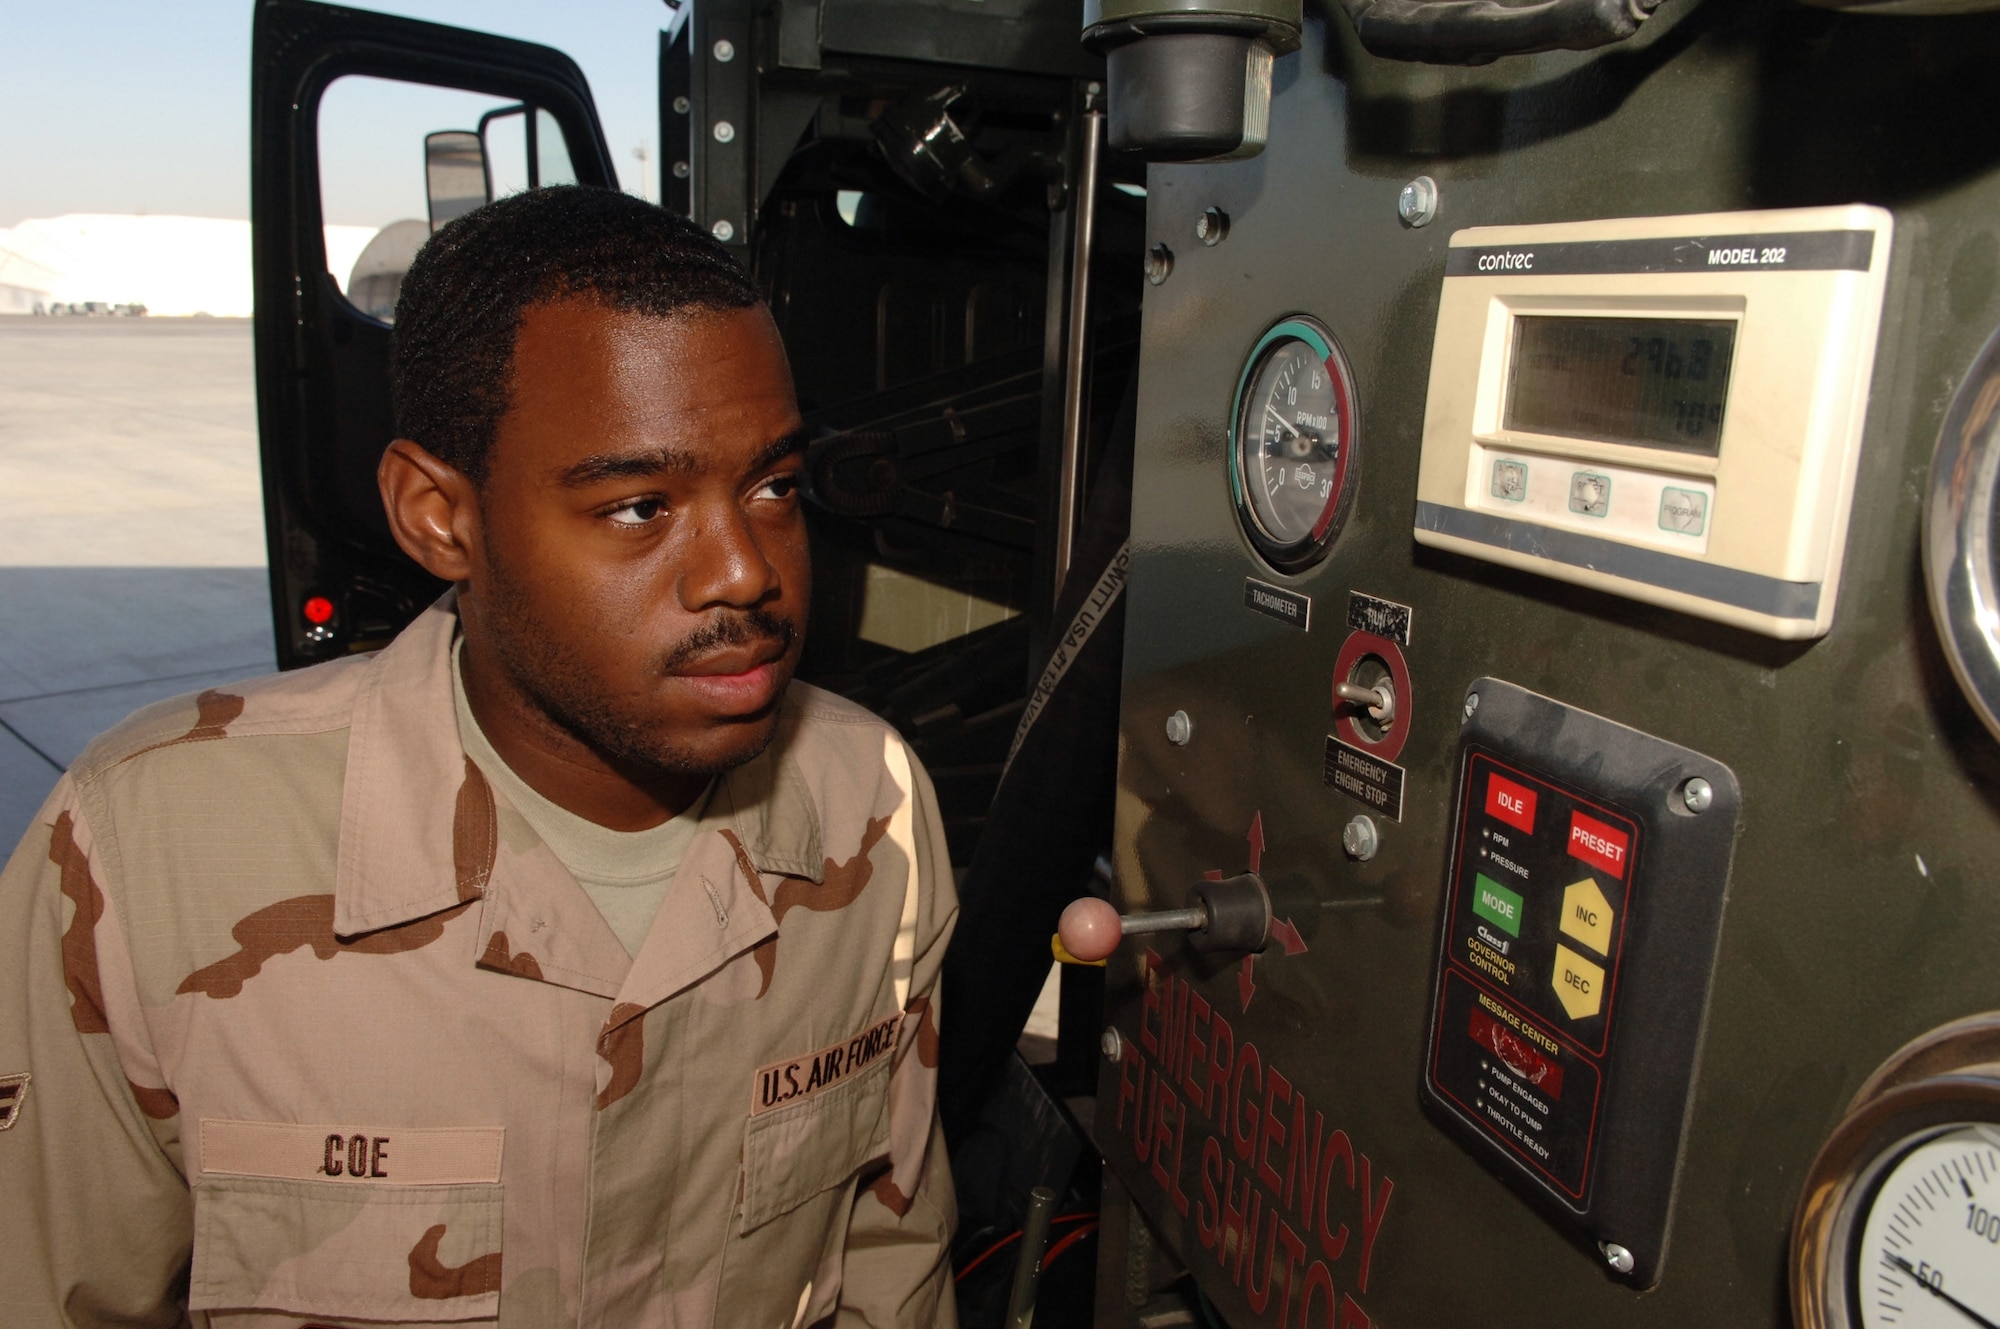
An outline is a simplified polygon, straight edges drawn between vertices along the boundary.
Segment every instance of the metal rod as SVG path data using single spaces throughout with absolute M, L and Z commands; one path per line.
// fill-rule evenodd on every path
M 1039 1275 L 1048 1244 L 1053 1213 L 1058 1197 L 1054 1189 L 1039 1185 L 1031 1191 L 1028 1208 L 1024 1221 L 1005 1323 L 1008 1329 L 1029 1329 L 1033 1322 Z
M 1064 389 L 1062 447 L 1055 550 L 1055 592 L 1058 598 L 1072 560 L 1079 518 L 1088 349 L 1090 269 L 1103 133 L 1104 113 L 1096 108 L 1084 112 L 1079 129 L 1080 155 L 1072 204 L 1075 209 L 1073 249 L 1070 278 L 1067 355 Z
M 1372 717 L 1384 726 L 1392 724 L 1395 717 L 1395 698 L 1393 689 L 1386 684 L 1372 688 L 1344 681 L 1335 684 L 1335 691 L 1340 698 L 1352 704 L 1366 707 Z
M 1205 928 L 1209 922 L 1208 912 L 1199 906 L 1182 909 L 1125 915 L 1120 918 L 1123 935 L 1131 935 Z

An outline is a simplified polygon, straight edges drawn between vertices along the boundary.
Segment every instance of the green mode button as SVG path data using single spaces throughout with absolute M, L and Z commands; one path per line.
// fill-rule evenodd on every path
M 1483 874 L 1476 874 L 1473 907 L 1474 913 L 1497 925 L 1511 935 L 1518 937 L 1523 897 Z

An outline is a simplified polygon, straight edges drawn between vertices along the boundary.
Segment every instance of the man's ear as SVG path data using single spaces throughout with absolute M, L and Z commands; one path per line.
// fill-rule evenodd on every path
M 378 466 L 378 485 L 392 533 L 401 549 L 433 575 L 451 583 L 469 579 L 478 532 L 478 505 L 476 487 L 467 476 L 409 439 L 396 439 L 388 445 Z

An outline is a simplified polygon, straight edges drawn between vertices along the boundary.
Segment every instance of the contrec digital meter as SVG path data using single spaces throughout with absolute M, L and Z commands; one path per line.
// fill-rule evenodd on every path
M 1786 639 L 1824 635 L 1832 619 L 1883 295 L 1892 219 L 1879 208 L 1856 206 L 1468 229 L 1451 238 L 1433 353 L 1414 532 L 1418 541 Z

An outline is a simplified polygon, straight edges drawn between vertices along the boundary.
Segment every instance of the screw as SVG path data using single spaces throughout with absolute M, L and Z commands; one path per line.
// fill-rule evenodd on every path
M 712 224 L 711 231 L 712 235 L 721 242 L 728 243 L 734 238 L 735 230 L 732 222 L 727 219 L 719 219 Z
M 1173 268 L 1174 258 L 1172 250 L 1164 243 L 1156 243 L 1148 252 L 1146 263 L 1146 276 L 1149 283 L 1155 286 L 1162 285 L 1168 278 Z
M 1124 1043 L 1120 1031 L 1114 1026 L 1107 1026 L 1100 1037 L 1100 1049 L 1106 1060 L 1115 1063 L 1121 1060 Z
M 1635 1258 L 1629 1250 L 1621 1245 L 1609 1242 L 1599 1242 L 1599 1248 L 1611 1269 L 1620 1274 L 1630 1274 L 1635 1266 Z
M 1368 861 L 1374 857 L 1379 847 L 1379 838 L 1377 829 L 1371 818 L 1365 815 L 1356 815 L 1346 825 L 1342 834 L 1342 846 L 1349 856 L 1360 861 Z
M 684 160 L 678 160 L 673 163 L 672 174 L 678 179 L 687 179 L 690 174 L 690 164 Z
M 1197 237 L 1205 246 L 1214 247 L 1227 238 L 1230 222 L 1228 214 L 1218 207 L 1209 207 L 1197 218 L 1194 229 Z
M 1707 810 L 1713 803 L 1713 791 L 1709 782 L 1699 777 L 1692 777 L 1681 786 L 1682 802 L 1690 813 L 1698 814 Z
M 722 39 L 715 42 L 712 49 L 715 60 L 720 63 L 728 63 L 734 59 L 736 50 L 732 42 L 726 39 Z
M 1165 726 L 1166 734 L 1170 742 L 1178 746 L 1184 746 L 1192 740 L 1193 722 L 1184 710 L 1177 710 L 1167 718 Z
M 1408 182 L 1399 193 L 1397 204 L 1398 215 L 1405 224 L 1413 228 L 1425 226 L 1436 217 L 1438 211 L 1439 193 L 1436 181 L 1427 175 L 1421 175 Z
M 715 123 L 713 130 L 713 136 L 718 143 L 728 143 L 732 141 L 736 132 L 733 125 L 724 119 Z
M 683 95 L 675 98 L 672 104 L 673 113 L 685 115 L 689 113 L 691 106 L 689 98 Z
M 1089 95 L 1095 96 L 1102 92 L 1102 86 L 1100 82 L 1093 80 L 1086 85 L 1086 90 Z
M 1463 705 L 1463 717 L 1468 721 L 1472 718 L 1478 708 L 1480 699 L 1478 693 L 1469 693 L 1466 698 Z

